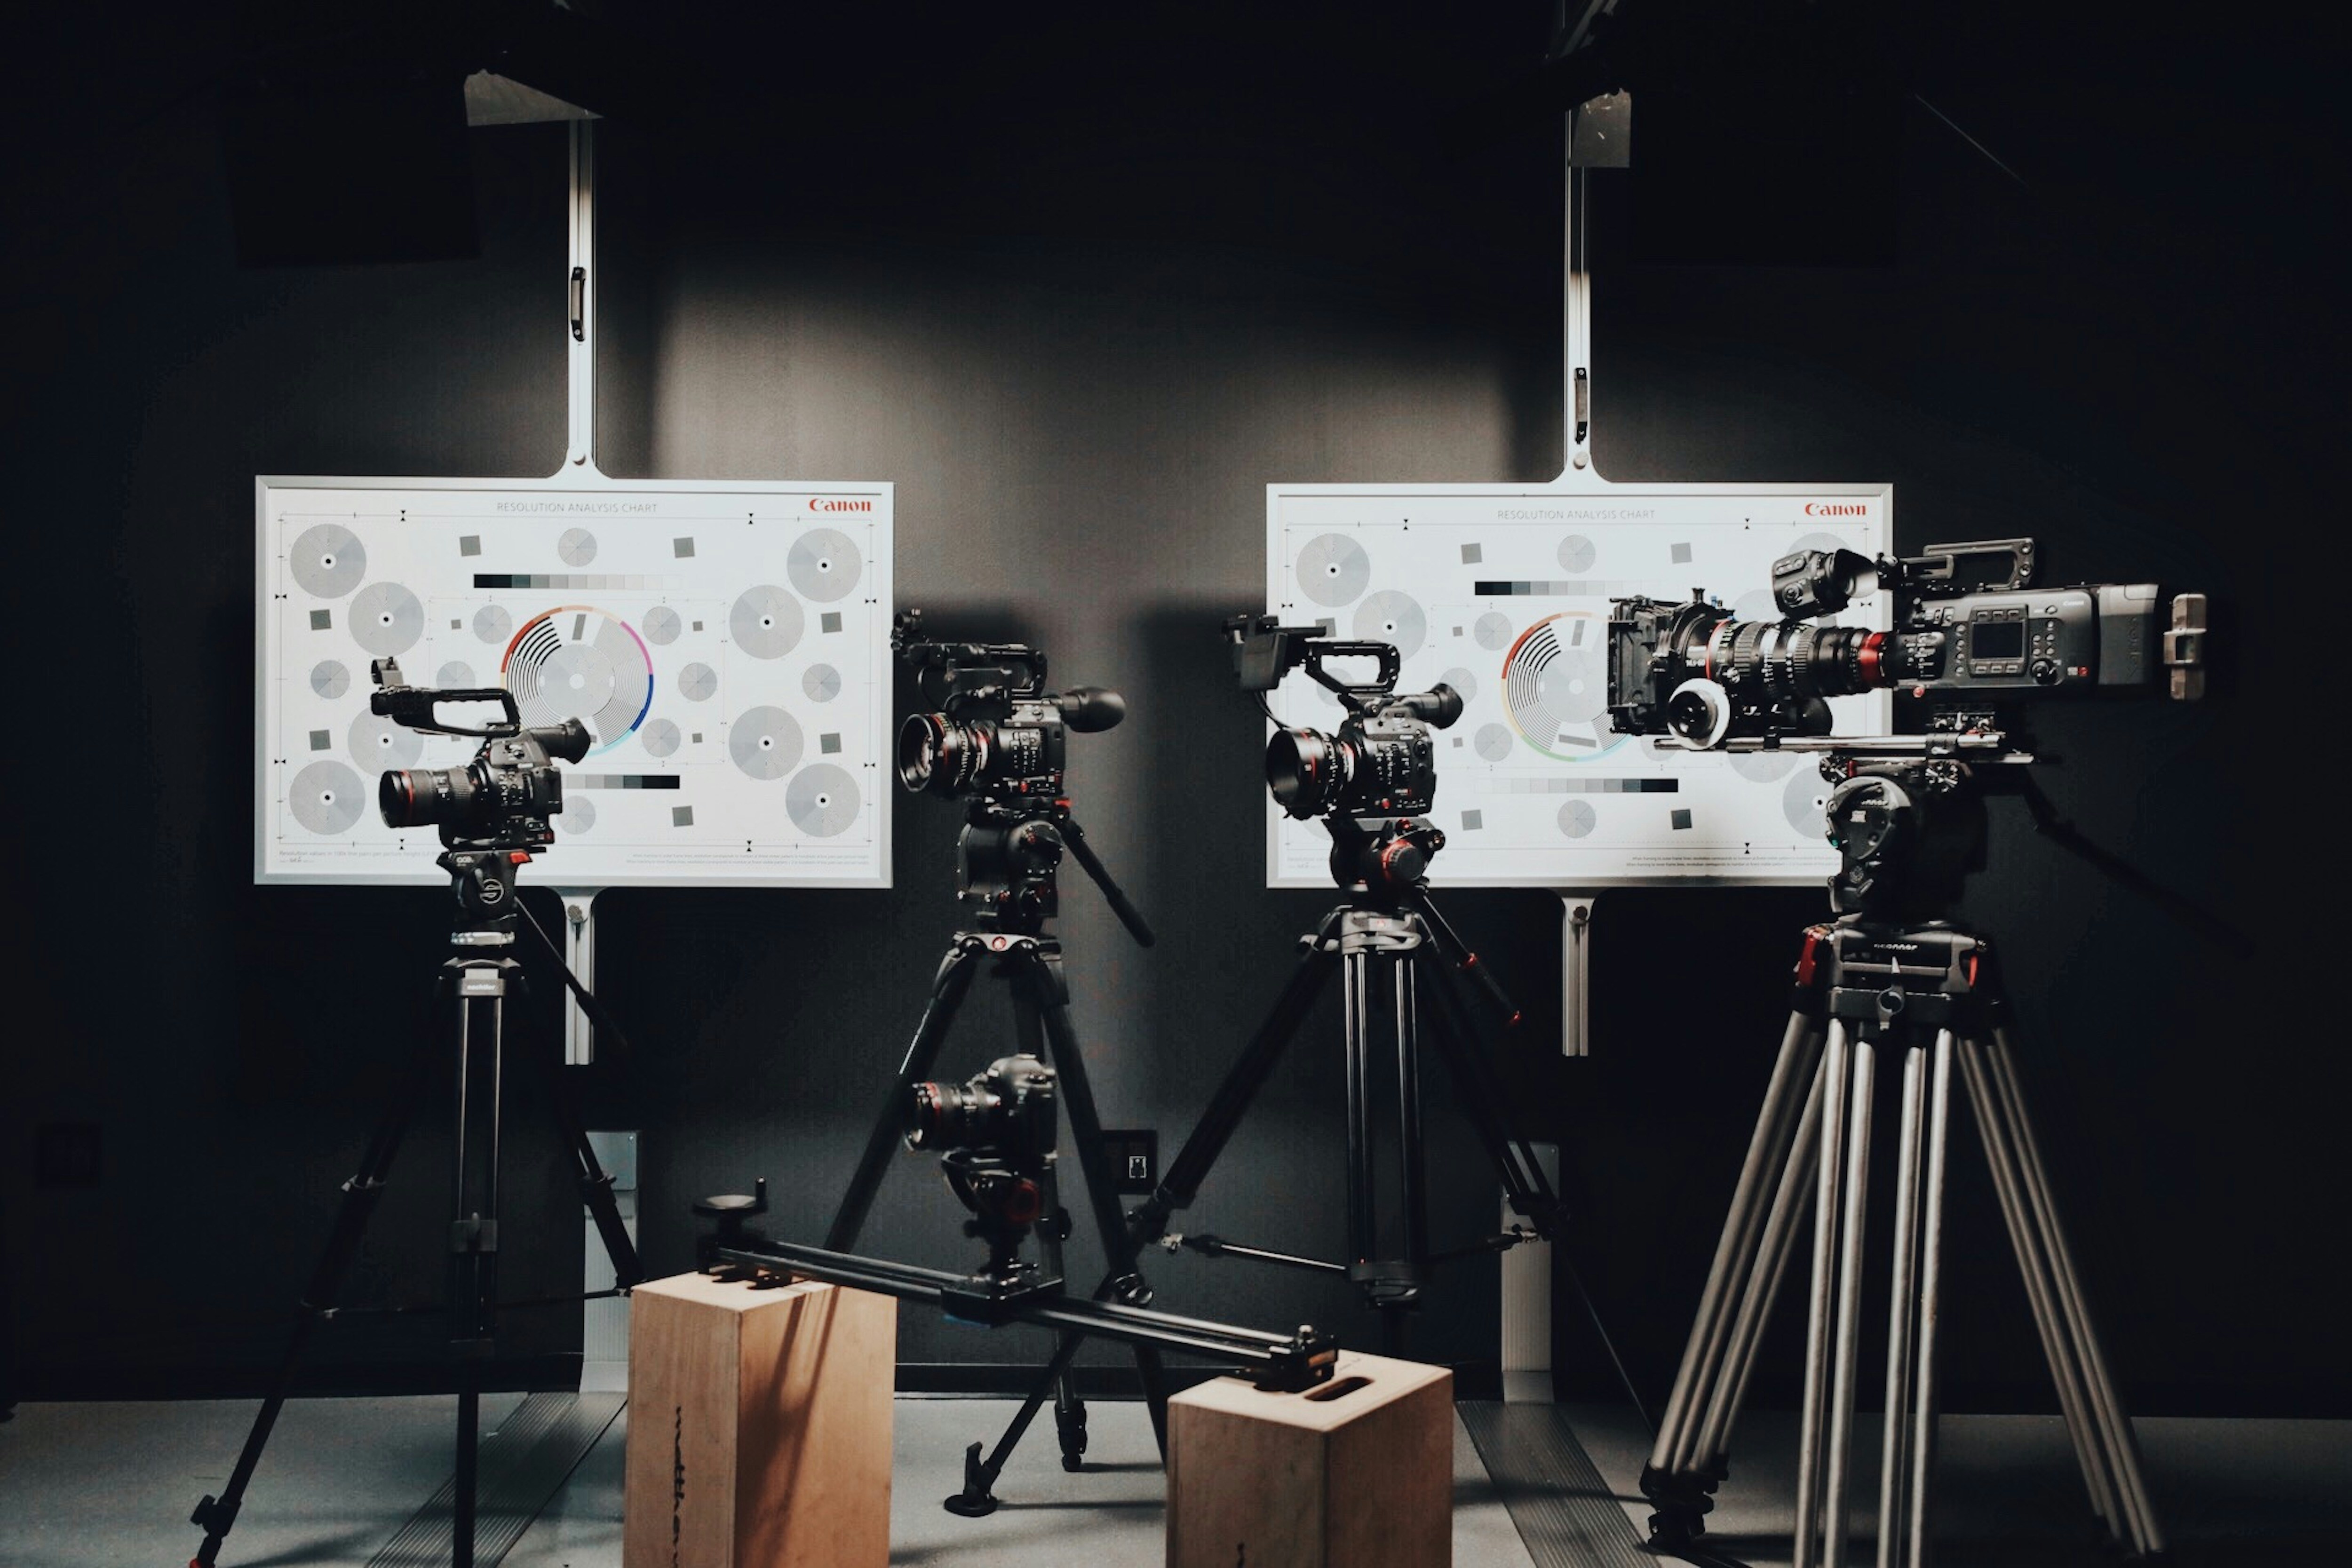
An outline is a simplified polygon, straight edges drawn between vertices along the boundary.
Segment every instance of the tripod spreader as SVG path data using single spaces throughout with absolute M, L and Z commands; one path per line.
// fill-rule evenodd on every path
M 1072 1333 L 1206 1357 L 1235 1364 L 1265 1390 L 1297 1392 L 1329 1379 L 1339 1349 L 1332 1336 L 1307 1324 L 1287 1336 L 1099 1300 L 1073 1299 L 1055 1280 L 1030 1289 L 994 1298 L 983 1321 L 990 1326 L 1018 1321 Z M 783 1272 L 929 1304 L 968 1322 L 973 1277 L 786 1242 L 752 1239 L 712 1249 L 720 1265 Z

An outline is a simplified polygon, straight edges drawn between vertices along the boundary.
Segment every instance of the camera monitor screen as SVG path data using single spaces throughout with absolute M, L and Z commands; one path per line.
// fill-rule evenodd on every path
M 1969 655 L 1972 658 L 2006 660 L 2022 658 L 2024 651 L 2025 628 L 2022 621 L 1986 621 L 1972 624 L 1969 629 Z
M 530 726 L 580 720 L 593 737 L 585 758 L 562 769 L 564 798 L 542 880 L 566 887 L 726 884 L 886 887 L 889 883 L 887 779 L 893 490 L 888 484 L 261 478 L 257 487 L 256 879 L 262 882 L 441 883 L 435 831 L 386 827 L 377 812 L 377 782 L 383 770 L 463 766 L 479 742 L 420 734 L 370 712 L 371 661 L 393 656 L 411 686 L 509 689 Z M 489 710 L 448 709 L 443 720 L 478 726 Z
M 1792 550 L 1843 548 L 1875 555 L 1892 542 L 1890 486 L 1612 485 L 1594 479 L 1583 489 L 1503 485 L 1269 486 L 1266 604 L 1287 624 L 1320 623 L 1338 637 L 1389 640 L 1402 656 L 1399 691 L 1452 684 L 1465 700 L 1463 718 L 1438 735 L 1434 821 L 1448 836 L 1433 874 L 1442 886 L 1528 886 L 1590 890 L 1618 885 L 1811 884 L 1836 869 L 1821 816 L 1827 791 L 1812 756 L 1698 753 L 1612 731 L 1607 712 L 1606 628 L 1612 597 L 1685 598 L 1701 588 L 1748 618 L 1770 618 L 1769 564 Z M 1269 884 L 1328 887 L 1328 839 L 1318 823 L 1293 821 L 1268 806 Z M 1335 729 L 1341 711 L 1324 689 L 1295 672 L 1272 700 L 1283 721 Z M 1886 733 L 1892 701 L 1881 691 L 1832 703 L 1841 733 Z M 1885 627 L 1893 606 L 1883 593 L 1846 611 L 1847 622 Z

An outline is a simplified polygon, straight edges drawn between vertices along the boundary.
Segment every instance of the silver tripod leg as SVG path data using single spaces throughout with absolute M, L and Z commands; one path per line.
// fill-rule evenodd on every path
M 1891 1276 L 1877 1552 L 1877 1568 L 1895 1568 L 1900 1560 L 1899 1521 L 1904 1516 L 1913 1364 L 1913 1332 L 1916 1313 L 1918 1207 L 1925 1105 L 1922 1086 L 1925 1053 L 1916 1048 L 1905 1049 L 1897 1153 L 1895 1214 Z
M 1926 1568 L 1931 1480 L 1936 1451 L 1937 1424 L 1936 1356 L 1939 1310 L 1944 1205 L 1949 1142 L 1950 1086 L 1956 1041 L 1952 1032 L 1947 1028 L 1937 1033 L 1928 1070 L 1925 1188 L 1921 1195 L 1917 1317 L 1915 1328 L 1912 1431 L 1908 1446 L 1907 1525 L 1907 1568 Z
M 1727 1456 L 1732 1428 L 1745 1403 L 1765 1324 L 1783 1286 L 1808 1197 L 1816 1176 L 1824 1100 L 1828 1093 L 1827 1068 L 1816 1052 L 1812 1084 L 1787 1157 L 1753 1270 L 1735 1320 L 1723 1375 L 1717 1381 L 1701 1423 L 1695 1450 L 1708 1474 L 1718 1474 Z
M 2147 1489 L 2136 1436 L 2117 1394 L 2088 1310 L 2032 1125 L 2016 1065 L 2013 1043 L 2006 1029 L 1997 1029 L 1986 1057 L 1990 1088 L 2004 1108 L 2012 1134 L 2021 1191 L 2038 1228 L 2062 1318 L 2081 1367 L 2095 1429 L 2104 1439 L 2130 1549 L 2141 1557 L 2163 1552 L 2164 1543 Z
M 1844 1211 L 1840 1228 L 1834 1367 L 1822 1489 L 1824 1537 L 1822 1568 L 1843 1568 L 1850 1537 L 1848 1502 L 1862 1309 L 1862 1274 L 1866 1235 L 1876 1046 L 1868 1037 L 1853 1040 L 1852 1095 L 1843 1191 Z
M 1840 1222 L 1844 1207 L 1845 1151 L 1852 1104 L 1850 1042 L 1843 1022 L 1832 1021 L 1828 1029 L 1823 1061 L 1825 1097 L 1822 1126 L 1799 1463 L 1793 1568 L 1816 1568 L 1821 1561 L 1822 1449 L 1827 1421 Z
M 1650 1458 L 1652 1470 L 1669 1476 L 1686 1476 L 1711 1456 L 1704 1437 L 1702 1415 L 1715 1401 L 1726 1381 L 1727 1350 L 1733 1342 L 1733 1293 L 1744 1288 L 1752 1295 L 1758 1273 L 1758 1237 L 1766 1225 L 1767 1177 L 1782 1161 L 1801 1106 L 1810 1116 L 1811 1101 L 1803 1099 L 1820 1040 L 1810 1016 L 1797 1012 L 1790 1016 L 1720 1238 Z
M 2019 1163 L 2007 1118 L 1994 1096 L 1980 1042 L 1972 1040 L 1963 1047 L 1961 1066 L 1997 1195 L 2094 1511 L 2111 1542 L 2123 1539 L 2124 1518 L 2104 1443 L 2090 1407 L 2078 1361 L 2064 1329 L 2055 1292 L 2021 1184 Z

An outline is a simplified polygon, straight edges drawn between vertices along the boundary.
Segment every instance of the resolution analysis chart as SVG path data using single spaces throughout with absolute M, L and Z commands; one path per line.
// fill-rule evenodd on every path
M 464 766 L 477 742 L 417 734 L 369 712 L 372 661 L 393 657 L 412 686 L 508 689 L 530 726 L 579 720 L 592 734 L 589 756 L 569 768 L 548 874 L 566 885 L 888 885 L 888 802 L 881 785 L 888 723 L 892 488 L 887 484 L 458 481 L 266 478 L 257 481 L 257 880 L 419 884 L 442 881 L 432 830 L 386 828 L 374 807 L 383 770 Z M 496 710 L 446 710 L 444 719 L 477 725 Z

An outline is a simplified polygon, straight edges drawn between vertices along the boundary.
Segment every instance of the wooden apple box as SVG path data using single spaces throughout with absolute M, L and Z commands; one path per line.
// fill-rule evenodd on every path
M 1454 1414 L 1452 1375 L 1447 1368 L 1343 1352 L 1328 1382 L 1302 1393 L 1268 1393 L 1235 1376 L 1208 1382 L 1171 1399 L 1169 1407 L 1167 1565 L 1175 1568 L 1440 1568 L 1451 1563 Z
M 690 1273 L 637 1286 L 633 1293 L 623 1556 L 624 1568 L 886 1568 L 888 1553 L 897 1302 L 891 1298 L 810 1281 L 766 1290 Z

